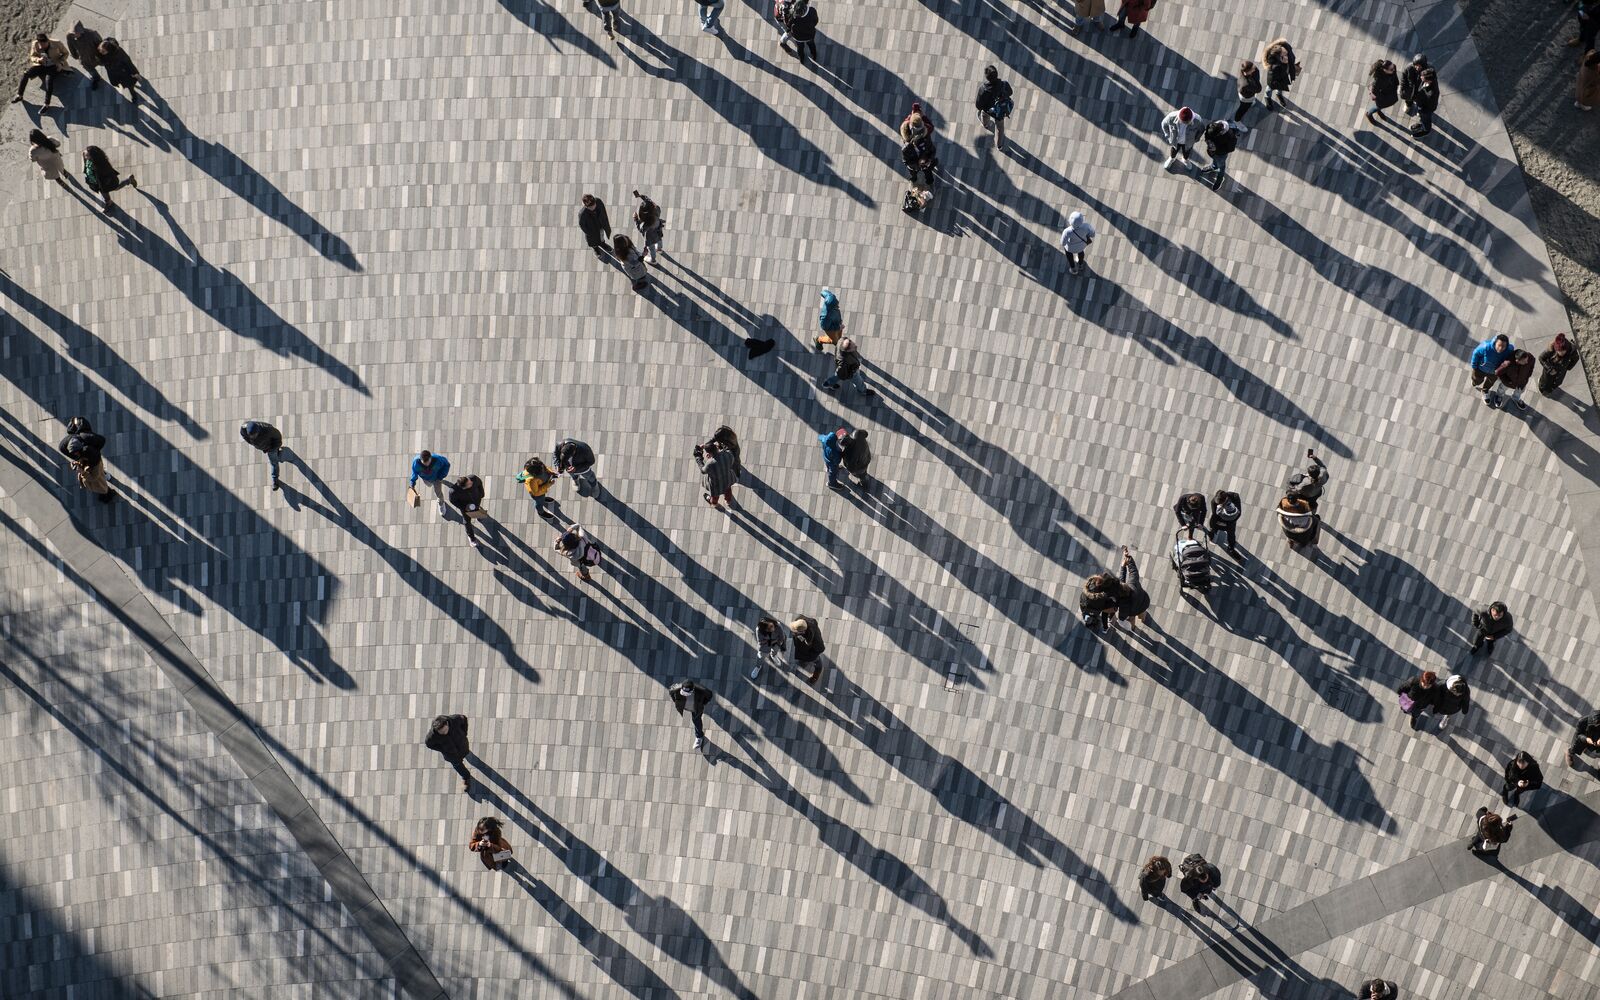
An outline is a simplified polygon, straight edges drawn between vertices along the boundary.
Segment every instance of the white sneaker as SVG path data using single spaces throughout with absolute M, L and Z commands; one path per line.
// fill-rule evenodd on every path
M 469 538 L 469 542 L 473 548 L 479 548 L 479 541 L 475 538 Z
M 437 503 L 438 512 L 443 519 L 446 515 L 446 505 L 442 501 Z
M 1176 157 L 1170 157 L 1163 163 L 1163 169 L 1170 170 L 1176 162 Z
M 697 751 L 702 748 L 704 743 L 704 737 L 696 737 L 694 741 L 694 747 Z
M 748 673 L 749 678 L 753 680 L 758 679 L 761 673 L 762 668 L 762 664 L 758 663 L 751 667 Z

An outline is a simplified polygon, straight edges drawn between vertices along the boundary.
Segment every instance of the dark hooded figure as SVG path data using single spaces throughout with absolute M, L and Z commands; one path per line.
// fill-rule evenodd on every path
M 872 455 L 868 443 L 868 431 L 858 428 L 850 433 L 842 443 L 843 453 L 842 463 L 847 471 L 860 482 L 865 482 Z

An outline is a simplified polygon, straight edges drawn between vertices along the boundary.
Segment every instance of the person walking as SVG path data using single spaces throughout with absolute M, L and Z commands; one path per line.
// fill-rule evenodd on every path
M 1111 628 L 1113 614 L 1117 609 L 1117 601 L 1122 586 L 1116 577 L 1109 573 L 1091 574 L 1085 581 L 1079 595 L 1080 615 L 1084 625 L 1094 631 L 1104 633 Z
M 1246 113 L 1253 107 L 1256 97 L 1264 91 L 1258 67 L 1255 63 L 1249 60 L 1243 60 L 1239 65 L 1237 91 L 1239 102 L 1232 117 L 1235 122 L 1242 122 Z
M 1139 882 L 1141 897 L 1143 901 L 1159 900 L 1163 897 L 1166 884 L 1174 872 L 1169 859 L 1164 856 L 1157 855 L 1149 858 L 1140 871 Z
M 1123 545 L 1120 572 L 1120 587 L 1116 595 L 1116 606 L 1119 620 L 1128 623 L 1129 631 L 1136 631 L 1139 623 L 1146 623 L 1151 600 L 1150 596 L 1142 587 L 1137 566 L 1128 547 Z
M 1486 807 L 1480 807 L 1475 812 L 1476 826 L 1474 835 L 1469 839 L 1468 850 L 1476 855 L 1497 854 L 1501 846 L 1508 841 L 1512 830 L 1512 825 L 1517 817 L 1514 813 L 1503 818 Z
M 115 38 L 107 37 L 99 45 L 97 51 L 99 62 L 105 68 L 108 81 L 113 87 L 125 89 L 130 103 L 138 105 L 138 98 L 135 88 L 141 79 L 141 74 L 131 59 Z
M 99 146 L 90 146 L 85 149 L 83 156 L 83 175 L 85 183 L 91 191 L 102 194 L 104 212 L 110 213 L 114 207 L 111 197 L 112 193 L 126 186 L 138 187 L 136 176 L 130 174 L 127 179 L 121 179 L 118 173 L 112 166 L 105 152 Z
M 588 245 L 593 251 L 598 259 L 605 260 L 610 253 L 607 241 L 611 238 L 612 230 L 606 208 L 602 200 L 591 194 L 583 194 L 578 223 Z
M 1431 710 L 1437 714 L 1441 699 L 1444 694 L 1443 685 L 1439 684 L 1436 672 L 1428 670 L 1402 684 L 1396 689 L 1399 696 L 1399 707 L 1409 718 L 1410 727 L 1414 732 L 1421 729 L 1423 712 Z
M 1563 333 L 1557 333 L 1549 347 L 1538 358 L 1541 370 L 1537 388 L 1542 395 L 1550 396 L 1562 383 L 1567 374 L 1579 363 L 1579 356 Z
M 839 470 L 843 457 L 843 443 L 849 434 L 845 427 L 839 427 L 836 431 L 819 435 L 818 439 L 821 446 L 827 477 L 827 484 L 830 489 L 841 490 L 845 487 L 839 480 Z
M 1418 115 L 1418 121 L 1410 129 L 1411 136 L 1419 138 L 1427 135 L 1432 131 L 1433 120 L 1440 101 L 1440 93 L 1436 73 L 1431 67 L 1422 71 L 1420 81 L 1413 94 L 1413 99 Z
M 621 5 L 620 0 L 593 0 L 598 10 L 606 35 L 614 41 L 621 32 Z
M 1105 0 L 1075 0 L 1073 13 L 1068 15 L 1069 21 L 1065 29 L 1071 34 L 1076 36 L 1085 22 L 1089 22 L 1102 31 L 1106 30 L 1106 9 Z
M 1242 514 L 1242 500 L 1237 492 L 1218 490 L 1212 495 L 1209 533 L 1214 543 L 1223 544 L 1231 556 L 1238 558 L 1236 531 L 1237 524 Z
M 52 39 L 43 32 L 36 35 L 30 46 L 28 56 L 29 66 L 22 75 L 11 103 L 17 103 L 23 101 L 27 83 L 35 79 L 41 80 L 44 93 L 43 107 L 48 107 L 53 95 L 53 88 L 57 77 L 69 70 L 68 49 L 61 41 Z
M 838 298 L 831 288 L 823 287 L 820 293 L 821 305 L 819 315 L 819 334 L 814 340 L 814 347 L 819 353 L 824 350 L 825 345 L 835 345 L 844 334 L 844 324 Z
M 619 233 L 613 237 L 612 252 L 635 293 L 642 291 L 651 284 L 645 260 L 627 235 Z
M 1532 755 L 1525 751 L 1518 751 L 1508 762 L 1505 768 L 1501 799 L 1507 807 L 1516 808 L 1519 804 L 1522 795 L 1543 787 L 1543 779 L 1542 772 Z
M 930 189 L 935 186 L 935 171 L 939 168 L 936 148 L 930 135 L 924 135 L 905 144 L 901 149 L 903 163 L 907 170 L 909 180 L 916 185 L 920 176 L 924 186 Z
M 517 481 L 523 484 L 526 492 L 534 505 L 536 514 L 548 522 L 555 520 L 555 514 L 549 509 L 553 502 L 548 495 L 551 487 L 555 481 L 556 476 L 539 457 L 531 457 L 517 476 Z
M 1375 61 L 1369 73 L 1369 96 L 1372 103 L 1365 115 L 1369 124 L 1376 125 L 1378 117 L 1387 121 L 1391 120 L 1384 112 L 1399 102 L 1400 78 L 1394 63 L 1386 58 Z
M 65 162 L 60 152 L 60 143 L 48 137 L 42 130 L 35 128 L 29 132 L 29 157 L 47 180 L 53 181 L 63 188 L 69 188 L 64 176 L 65 170 Z
M 780 39 L 780 46 L 785 52 L 789 51 L 786 43 L 791 38 L 795 44 L 794 53 L 803 65 L 808 62 L 808 51 L 810 59 L 818 59 L 818 52 L 816 38 L 818 23 L 818 13 L 808 0 L 791 0 L 784 34 Z
M 280 488 L 280 468 L 283 437 L 278 429 L 266 421 L 250 420 L 240 426 L 240 436 L 244 442 L 265 454 L 269 462 L 271 489 L 277 492 Z
M 1510 398 L 1522 412 L 1529 408 L 1523 397 L 1523 393 L 1532 377 L 1536 361 L 1532 354 L 1522 349 L 1515 349 L 1510 356 L 1497 367 L 1496 374 L 1500 383 L 1510 391 Z
M 1206 497 L 1197 491 L 1180 495 L 1173 507 L 1180 529 L 1188 528 L 1191 539 L 1196 529 L 1205 532 L 1204 524 L 1207 511 Z
M 641 201 L 634 214 L 634 220 L 637 231 L 641 234 L 645 247 L 644 260 L 650 264 L 656 264 L 664 236 L 664 220 L 660 206 L 634 189 L 633 196 Z M 718 10 L 723 5 L 718 1 Z
M 555 545 L 556 551 L 568 560 L 578 578 L 585 582 L 590 582 L 592 577 L 589 571 L 600 563 L 600 549 L 586 530 L 575 522 L 564 532 L 559 532 Z
M 58 449 L 68 460 L 81 487 L 94 494 L 101 503 L 109 503 L 118 498 L 109 486 L 103 460 L 103 450 L 107 442 L 105 437 L 95 432 L 86 417 L 74 416 L 67 424 L 66 435 L 58 445 Z
M 446 512 L 444 490 L 450 468 L 450 462 L 446 456 L 435 454 L 425 448 L 413 458 L 410 468 L 410 477 L 408 483 L 408 494 L 419 499 L 412 502 L 414 507 L 420 498 L 416 486 L 419 479 L 432 490 L 435 496 L 439 515 L 443 518 Z
M 1374 978 L 1363 983 L 1357 990 L 1357 1000 L 1393 1000 L 1397 995 L 1397 986 L 1392 982 Z
M 899 130 L 902 143 L 909 143 L 917 139 L 932 136 L 934 131 L 932 120 L 924 110 L 920 102 L 912 102 L 910 110 L 901 123 Z
M 759 677 L 763 668 L 767 666 L 784 667 L 789 663 L 788 648 L 788 638 L 783 626 L 776 618 L 764 616 L 758 620 L 756 627 L 757 649 L 758 653 L 757 662 L 749 669 L 749 677 L 753 680 Z
M 809 684 L 815 686 L 822 675 L 824 665 L 821 658 L 826 648 L 818 625 L 815 619 L 809 616 L 798 616 L 790 622 L 789 627 L 793 643 L 795 663 L 801 666 L 814 665 L 806 678 Z
M 477 821 L 468 845 L 469 850 L 478 854 L 484 867 L 490 870 L 498 870 L 508 867 L 512 862 L 512 848 L 504 836 L 500 821 L 492 817 L 483 817 Z
M 558 442 L 553 451 L 556 472 L 569 476 L 572 480 L 576 491 L 580 496 L 589 496 L 598 491 L 599 486 L 595 469 L 598 460 L 594 451 L 587 443 L 571 438 L 566 438 Z
M 715 509 L 722 510 L 721 503 L 725 501 L 731 509 L 734 504 L 732 489 L 738 480 L 740 471 L 737 459 L 734 454 L 715 442 L 694 446 L 693 454 L 703 480 L 703 499 Z
M 1470 713 L 1472 706 L 1470 689 L 1464 677 L 1457 674 L 1448 676 L 1434 709 L 1435 713 L 1439 718 L 1439 727 L 1441 731 L 1448 727 L 1453 716 L 1459 714 L 1464 717 Z
M 462 516 L 467 537 L 472 547 L 480 548 L 475 529 L 475 521 L 486 516 L 483 506 L 485 488 L 481 478 L 474 475 L 468 475 L 460 478 L 451 485 L 449 495 L 450 502 Z
M 1069 217 L 1068 222 L 1061 235 L 1061 247 L 1068 260 L 1069 274 L 1079 275 L 1084 268 L 1086 251 L 1096 234 L 1094 227 L 1088 222 L 1082 211 L 1073 211 Z
M 1275 97 L 1279 107 L 1287 107 L 1287 94 L 1302 69 L 1288 40 L 1281 37 L 1267 44 L 1264 50 L 1262 62 L 1266 69 L 1266 96 L 1263 104 L 1269 109 L 1273 109 Z
M 1186 856 L 1181 867 L 1182 878 L 1180 882 L 1180 891 L 1191 899 L 1192 909 L 1198 912 L 1202 910 L 1201 903 L 1210 898 L 1212 893 L 1220 886 L 1220 870 L 1197 853 Z
M 1181 154 L 1186 166 L 1192 166 L 1191 154 L 1193 146 L 1203 135 L 1207 122 L 1188 107 L 1184 106 L 1166 115 L 1161 122 L 1161 132 L 1169 147 L 1169 156 L 1163 165 L 1163 169 L 1170 170 Z
M 718 445 L 732 454 L 737 468 L 738 478 L 742 480 L 743 467 L 742 462 L 742 452 L 739 440 L 736 433 L 728 425 L 721 425 L 714 431 L 709 443 Z
M 724 0 L 697 0 L 701 30 L 715 36 L 720 34 L 720 16 L 724 7 Z
M 1113 33 L 1118 32 L 1127 26 L 1130 39 L 1137 35 L 1141 26 L 1147 21 L 1158 0 L 1123 0 L 1116 21 L 1110 29 Z
M 439 715 L 433 719 L 424 744 L 426 748 L 439 753 L 462 778 L 462 791 L 470 793 L 472 785 L 472 777 L 464 762 L 470 751 L 468 739 L 468 718 L 464 715 Z
M 1600 103 L 1600 54 L 1591 49 L 1585 52 L 1580 61 L 1575 84 L 1575 95 L 1574 106 L 1585 112 L 1591 110 L 1596 103 Z
M 1418 53 L 1407 67 L 1401 74 L 1399 88 L 1399 96 L 1404 105 L 1404 112 L 1407 117 L 1414 117 L 1418 114 L 1415 98 L 1416 91 L 1421 84 L 1423 72 L 1431 67 L 1426 55 Z
M 986 129 L 992 130 L 994 135 L 994 149 L 999 150 L 1005 143 L 1005 121 L 1014 109 L 1013 91 L 1010 84 L 1000 79 L 997 67 L 989 64 L 984 71 L 984 79 L 977 94 L 975 103 L 981 125 Z
M 99 70 L 100 60 L 98 49 L 103 40 L 99 33 L 87 27 L 79 19 L 65 37 L 65 41 L 69 54 L 78 60 L 83 69 L 91 77 L 90 90 L 98 89 L 102 81 Z
M 1315 547 L 1318 541 L 1320 533 L 1320 518 L 1311 502 L 1298 497 L 1286 495 L 1281 499 L 1276 511 L 1282 532 L 1293 550 L 1302 546 Z
M 678 714 L 682 715 L 686 706 L 689 710 L 694 734 L 694 749 L 701 749 L 705 741 L 703 722 L 703 715 L 705 708 L 713 699 L 712 693 L 704 687 L 685 678 L 669 689 L 670 698 Z
M 1203 133 L 1206 151 L 1211 163 L 1200 171 L 1202 176 L 1210 175 L 1212 191 L 1219 190 L 1226 178 L 1226 165 L 1228 157 L 1236 150 L 1238 140 L 1246 131 L 1246 127 L 1230 120 L 1218 120 L 1208 124 Z
M 1492 408 L 1498 407 L 1502 401 L 1500 394 L 1494 390 L 1500 365 L 1511 357 L 1515 349 L 1506 334 L 1499 334 L 1478 344 L 1471 354 L 1471 385 L 1479 390 L 1486 405 Z
M 1578 756 L 1591 756 L 1600 753 L 1600 710 L 1581 718 L 1576 724 L 1574 736 L 1565 754 L 1565 762 L 1569 768 L 1578 767 Z
M 1305 456 L 1310 462 L 1303 472 L 1292 473 L 1287 481 L 1285 497 L 1302 500 L 1308 503 L 1311 511 L 1316 511 L 1329 475 L 1325 465 L 1312 449 L 1308 448 Z
M 1491 654 L 1496 640 L 1501 638 L 1513 631 L 1513 621 L 1508 608 L 1503 602 L 1495 601 L 1485 608 L 1472 614 L 1471 622 L 1474 633 L 1474 637 L 1469 647 L 1470 651 L 1475 653 L 1482 649 Z
M 857 394 L 864 396 L 876 396 L 878 392 L 868 386 L 862 371 L 863 362 L 856 341 L 848 336 L 838 341 L 834 374 L 823 381 L 822 388 L 827 392 L 836 393 L 842 384 L 851 385 Z
M 872 457 L 868 441 L 868 432 L 864 429 L 858 428 L 850 432 L 841 444 L 842 452 L 842 464 L 846 471 L 861 485 L 868 483 L 868 471 Z

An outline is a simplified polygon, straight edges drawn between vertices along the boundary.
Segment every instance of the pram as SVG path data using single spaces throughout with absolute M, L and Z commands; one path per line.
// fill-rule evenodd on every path
M 1212 565 L 1211 554 L 1207 543 L 1195 537 L 1195 528 L 1181 528 L 1175 534 L 1175 539 L 1171 554 L 1171 562 L 1180 582 L 1180 589 L 1191 589 L 1204 593 L 1209 591 L 1212 581 Z M 1201 538 L 1205 537 L 1202 529 Z

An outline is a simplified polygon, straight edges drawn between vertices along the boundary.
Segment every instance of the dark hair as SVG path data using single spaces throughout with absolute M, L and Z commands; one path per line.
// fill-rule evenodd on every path
M 1517 753 L 1513 759 L 1515 763 L 1524 764 L 1532 763 L 1532 756 L 1525 750 Z
M 630 238 L 624 234 L 618 232 L 613 239 L 613 248 L 615 255 L 619 258 L 627 258 L 635 249 Z
M 560 537 L 557 542 L 557 549 L 564 552 L 576 548 L 580 541 L 580 537 L 577 530 L 569 530 Z
M 1412 65 L 1419 67 L 1426 67 L 1430 66 L 1428 58 L 1425 54 L 1419 53 L 1413 56 Z
M 89 433 L 93 433 L 92 427 L 89 421 L 84 416 L 75 416 L 68 421 L 67 430 L 69 434 Z
M 990 65 L 985 68 L 984 73 L 985 79 L 991 81 L 997 80 L 999 75 L 997 69 L 994 65 Z
M 34 41 L 37 42 L 43 42 L 48 43 L 50 39 L 47 33 L 41 32 L 35 36 Z
M 466 489 L 470 487 L 475 477 L 469 474 L 463 476 L 456 481 L 455 487 L 458 489 Z
M 1497 613 L 1502 616 L 1508 613 L 1508 607 L 1502 602 L 1496 601 L 1490 605 L 1489 610 L 1491 614 Z
M 1427 84 L 1437 84 L 1437 73 L 1431 68 L 1426 68 L 1421 73 L 1421 81 Z
M 1423 672 L 1420 676 L 1420 682 L 1426 686 L 1438 681 L 1438 676 L 1435 671 L 1429 670 Z
M 757 629 L 760 632 L 764 632 L 775 631 L 778 626 L 777 620 L 769 616 L 763 616 L 758 620 Z
M 1497 334 L 1491 343 L 1498 343 L 1502 341 L 1506 342 L 1507 346 L 1510 346 L 1509 336 L 1505 334 Z
M 30 131 L 29 136 L 30 143 L 46 147 L 54 151 L 59 151 L 60 146 L 59 142 L 48 137 L 44 132 L 36 128 Z
M 424 464 L 429 464 L 434 456 L 429 450 L 423 449 L 419 454 L 419 460 Z
M 582 197 L 582 202 L 587 208 L 598 201 L 592 194 L 585 193 Z
M 532 457 L 524 464 L 524 470 L 532 475 L 537 475 L 549 472 L 548 468 L 539 457 Z
M 1172 870 L 1170 860 L 1164 856 L 1156 855 L 1150 857 L 1144 865 L 1144 871 L 1153 873 L 1157 872 L 1161 873 L 1164 877 L 1170 877 Z
M 1239 73 L 1244 76 L 1257 75 L 1258 69 L 1252 60 L 1242 60 L 1239 66 Z

